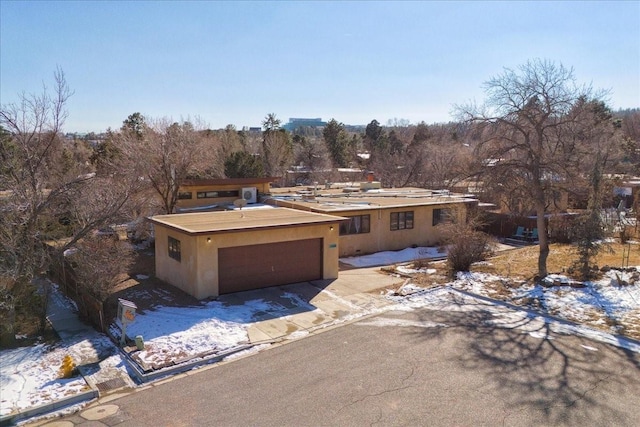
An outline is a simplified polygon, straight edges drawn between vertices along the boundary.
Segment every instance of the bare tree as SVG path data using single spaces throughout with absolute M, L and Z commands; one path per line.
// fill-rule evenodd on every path
M 217 132 L 220 138 L 220 142 L 221 158 L 226 159 L 234 153 L 244 150 L 243 140 L 241 136 L 237 130 L 234 125 L 228 124 L 225 129 Z
M 330 154 L 325 143 L 321 137 L 315 136 L 304 136 L 296 134 L 293 137 L 293 146 L 295 163 L 303 167 L 304 174 L 295 176 L 295 181 L 289 184 L 310 184 L 314 182 L 318 182 L 322 183 L 330 181 L 332 173 Z
M 42 328 L 46 311 L 47 291 L 36 293 L 34 278 L 46 270 L 51 259 L 78 242 L 94 230 L 112 221 L 135 189 L 135 181 L 126 181 L 125 177 L 119 177 L 120 184 L 115 186 L 114 181 L 98 178 L 87 161 L 81 161 L 73 155 L 73 145 L 62 138 L 61 129 L 67 114 L 65 105 L 71 95 L 63 71 L 59 69 L 54 74 L 55 87 L 52 94 L 45 88 L 40 95 L 21 94 L 18 103 L 3 105 L 0 111 L 0 126 L 5 129 L 0 140 L 0 188 L 4 191 L 0 196 L 0 209 L 2 216 L 0 223 L 0 280 L 4 299 L 0 305 L 11 316 L 17 306 L 26 306 L 31 300 L 41 300 L 38 307 Z M 8 332 L 13 331 L 15 324 L 2 322 Z M 53 240 L 58 243 L 45 244 Z
M 88 236 L 76 245 L 75 249 L 67 257 L 72 263 L 76 283 L 99 301 L 103 301 L 108 297 L 115 286 L 128 278 L 128 270 L 133 262 L 133 250 L 128 243 L 113 238 L 101 236 Z
M 116 143 L 123 153 L 121 158 L 131 166 L 141 179 L 148 183 L 159 200 L 162 211 L 168 214 L 172 213 L 178 200 L 178 194 L 181 183 L 191 174 L 198 175 L 198 171 L 205 171 L 211 164 L 211 159 L 215 157 L 216 150 L 206 151 L 202 135 L 189 121 L 171 123 L 169 119 L 151 120 L 147 124 L 148 128 L 143 139 L 133 138 L 127 133 L 122 133 L 118 135 Z
M 485 83 L 487 102 L 481 106 L 472 105 L 457 107 L 461 117 L 467 121 L 491 124 L 493 131 L 489 138 L 484 139 L 478 146 L 478 154 L 481 158 L 495 160 L 494 166 L 486 169 L 505 177 L 504 184 L 509 185 L 514 182 L 521 183 L 535 208 L 539 233 L 538 277 L 547 276 L 547 258 L 549 254 L 549 243 L 545 218 L 548 200 L 553 198 L 553 193 L 567 175 L 567 167 L 573 165 L 578 154 L 576 148 L 577 142 L 569 132 L 572 125 L 582 118 L 576 109 L 580 107 L 578 103 L 580 99 L 594 100 L 601 97 L 602 93 L 594 93 L 590 86 L 578 86 L 572 70 L 545 60 L 533 60 L 520 67 L 517 71 L 509 69 Z
M 421 179 L 422 185 L 428 188 L 439 189 L 451 189 L 458 183 L 470 175 L 469 158 L 469 150 L 465 147 L 458 143 L 450 143 L 447 145 L 432 142 L 424 144 L 420 151 L 423 162 L 421 173 Z
M 284 178 L 286 170 L 292 160 L 293 150 L 291 141 L 286 131 L 280 127 L 280 121 L 274 113 L 269 113 L 263 122 L 263 129 L 262 150 L 264 170 L 267 176 L 277 176 Z

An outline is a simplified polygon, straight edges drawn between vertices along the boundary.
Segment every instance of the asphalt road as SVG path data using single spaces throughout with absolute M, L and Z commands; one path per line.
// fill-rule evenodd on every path
M 498 426 L 580 425 L 585 426 L 640 426 L 640 355 L 578 337 L 554 334 L 543 327 L 533 333 L 526 333 L 517 328 L 505 329 L 491 324 L 485 312 L 438 312 L 422 309 L 414 312 L 389 312 L 270 349 L 252 356 L 169 380 L 110 402 L 120 407 L 119 416 L 108 425 L 132 426 Z

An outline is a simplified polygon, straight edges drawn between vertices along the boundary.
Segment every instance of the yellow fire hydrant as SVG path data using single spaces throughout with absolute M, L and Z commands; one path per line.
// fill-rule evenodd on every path
M 60 376 L 60 378 L 68 378 L 72 377 L 72 375 L 76 367 L 76 365 L 73 359 L 70 355 L 67 354 L 63 359 L 59 372 Z

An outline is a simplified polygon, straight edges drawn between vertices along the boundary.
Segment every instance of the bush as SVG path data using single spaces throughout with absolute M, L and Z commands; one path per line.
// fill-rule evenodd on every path
M 458 224 L 452 223 L 439 226 L 445 243 L 447 247 L 447 268 L 451 277 L 455 277 L 456 273 L 460 271 L 468 271 L 473 263 L 486 260 L 492 254 L 495 241 L 491 236 L 478 230 L 480 223 L 476 220 L 471 219 L 465 224 Z

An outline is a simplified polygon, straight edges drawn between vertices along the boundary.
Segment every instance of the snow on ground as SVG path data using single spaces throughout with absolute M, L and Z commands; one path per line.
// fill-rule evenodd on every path
M 117 348 L 108 337 L 94 330 L 89 330 L 75 333 L 72 341 L 59 341 L 55 343 L 40 343 L 30 346 L 0 351 L 0 416 L 8 415 L 25 409 L 47 404 L 89 390 L 89 386 L 76 369 L 70 378 L 61 378 L 60 370 L 65 356 L 70 356 L 74 365 L 93 370 L 108 365 L 113 369 L 127 370 L 117 352 Z M 49 304 L 58 306 L 72 313 L 78 311 L 74 302 L 59 292 L 57 285 L 52 284 Z M 16 335 L 17 340 L 23 338 Z
M 546 286 L 527 284 L 514 284 L 503 278 L 482 273 L 459 273 L 457 279 L 451 283 L 452 287 L 468 291 L 480 295 L 503 300 L 514 304 L 526 306 L 571 321 L 580 323 L 601 329 L 607 332 L 621 334 L 636 338 L 640 337 L 640 284 L 637 280 L 634 284 L 620 285 L 618 279 L 631 283 L 632 273 L 612 270 L 603 274 L 601 279 L 584 283 L 584 287 L 569 286 L 573 283 L 568 277 L 561 275 L 549 275 L 546 279 Z
M 242 305 L 227 305 L 218 301 L 212 301 L 200 306 L 188 307 L 176 307 L 158 306 L 151 310 L 137 313 L 135 321 L 127 326 L 126 333 L 128 337 L 142 336 L 146 349 L 133 354 L 133 359 L 147 369 L 164 367 L 181 360 L 190 360 L 228 350 L 249 342 L 247 330 L 252 322 L 266 318 L 281 317 L 288 309 L 274 302 L 266 302 L 261 299 L 247 301 Z M 295 305 L 311 310 L 316 309 L 294 294 L 286 294 L 282 296 L 288 299 Z M 114 330 L 114 335 L 120 335 L 119 330 Z
M 373 254 L 354 257 L 339 258 L 341 262 L 356 267 L 364 267 L 389 265 L 408 262 L 420 259 L 429 259 L 446 257 L 446 252 L 442 252 L 439 248 L 433 247 L 419 247 L 415 248 L 408 248 L 398 251 L 386 251 Z
M 44 404 L 56 399 L 89 389 L 82 376 L 68 379 L 60 379 L 58 371 L 62 363 L 63 356 L 67 353 L 61 348 L 56 349 L 44 344 L 39 344 L 34 346 L 7 350 L 0 352 L 0 387 L 2 391 L 0 399 L 0 415 L 6 415 L 21 410 Z
M 397 266 L 395 270 L 400 273 L 407 274 L 414 274 L 418 273 L 429 274 L 434 274 L 438 271 L 436 269 L 428 268 L 421 268 L 417 269 L 415 268 L 411 268 L 405 265 L 399 265 L 401 266 Z
M 514 310 L 504 305 L 500 305 L 465 294 L 458 293 L 451 285 L 437 288 L 423 289 L 406 296 L 388 295 L 388 297 L 397 303 L 388 309 L 397 310 L 410 310 L 427 307 L 432 310 L 451 312 L 459 312 L 480 311 L 492 317 L 485 322 L 500 328 L 516 329 L 535 338 L 544 339 L 554 339 L 547 334 L 547 330 L 557 333 L 582 336 L 590 339 L 624 348 L 634 352 L 640 353 L 640 345 L 636 342 L 620 339 L 609 333 L 583 325 L 566 323 L 547 317 L 542 314 L 536 315 L 524 310 Z M 401 326 L 440 327 L 448 327 L 444 324 L 427 324 L 421 323 L 416 325 L 410 324 Z M 389 326 L 379 322 L 370 324 L 376 326 Z
M 65 356 L 70 355 L 77 365 L 81 360 L 94 359 L 97 354 L 115 353 L 116 349 L 109 339 L 103 335 L 97 333 L 85 336 L 78 336 L 74 344 L 67 344 L 60 342 L 52 345 L 46 344 L 39 344 L 32 346 L 0 351 L 0 387 L 2 391 L 0 399 L 0 415 L 7 415 L 14 412 L 53 402 L 65 397 L 89 390 L 89 386 L 79 374 L 67 379 L 60 378 L 60 369 Z M 125 369 L 123 362 L 117 354 L 108 358 L 111 365 Z
M 627 335 L 632 338 L 640 339 L 640 281 L 631 278 L 634 273 L 611 270 L 603 274 L 601 279 L 585 283 L 583 288 L 571 286 L 575 282 L 563 275 L 548 275 L 546 286 L 513 283 L 507 278 L 484 273 L 459 273 L 456 280 L 442 285 L 522 306 L 553 316 L 602 330 L 606 333 Z M 439 258 L 447 255 L 436 248 L 408 248 L 403 251 L 387 252 L 354 258 L 340 259 L 343 262 L 360 267 L 397 264 L 419 258 Z M 425 298 L 424 290 L 409 282 L 393 294 L 411 306 L 412 296 L 416 294 L 423 295 L 419 306 L 430 305 L 439 303 L 439 297 L 432 301 Z M 416 273 L 433 274 L 432 269 L 425 268 L 416 270 L 403 266 L 397 266 L 396 271 L 407 274 Z M 458 305 L 447 305 L 449 310 L 458 310 Z M 615 339 L 608 337 L 605 341 L 615 343 Z M 623 286 L 619 281 L 631 283 Z M 638 265 L 635 270 L 640 270 Z

